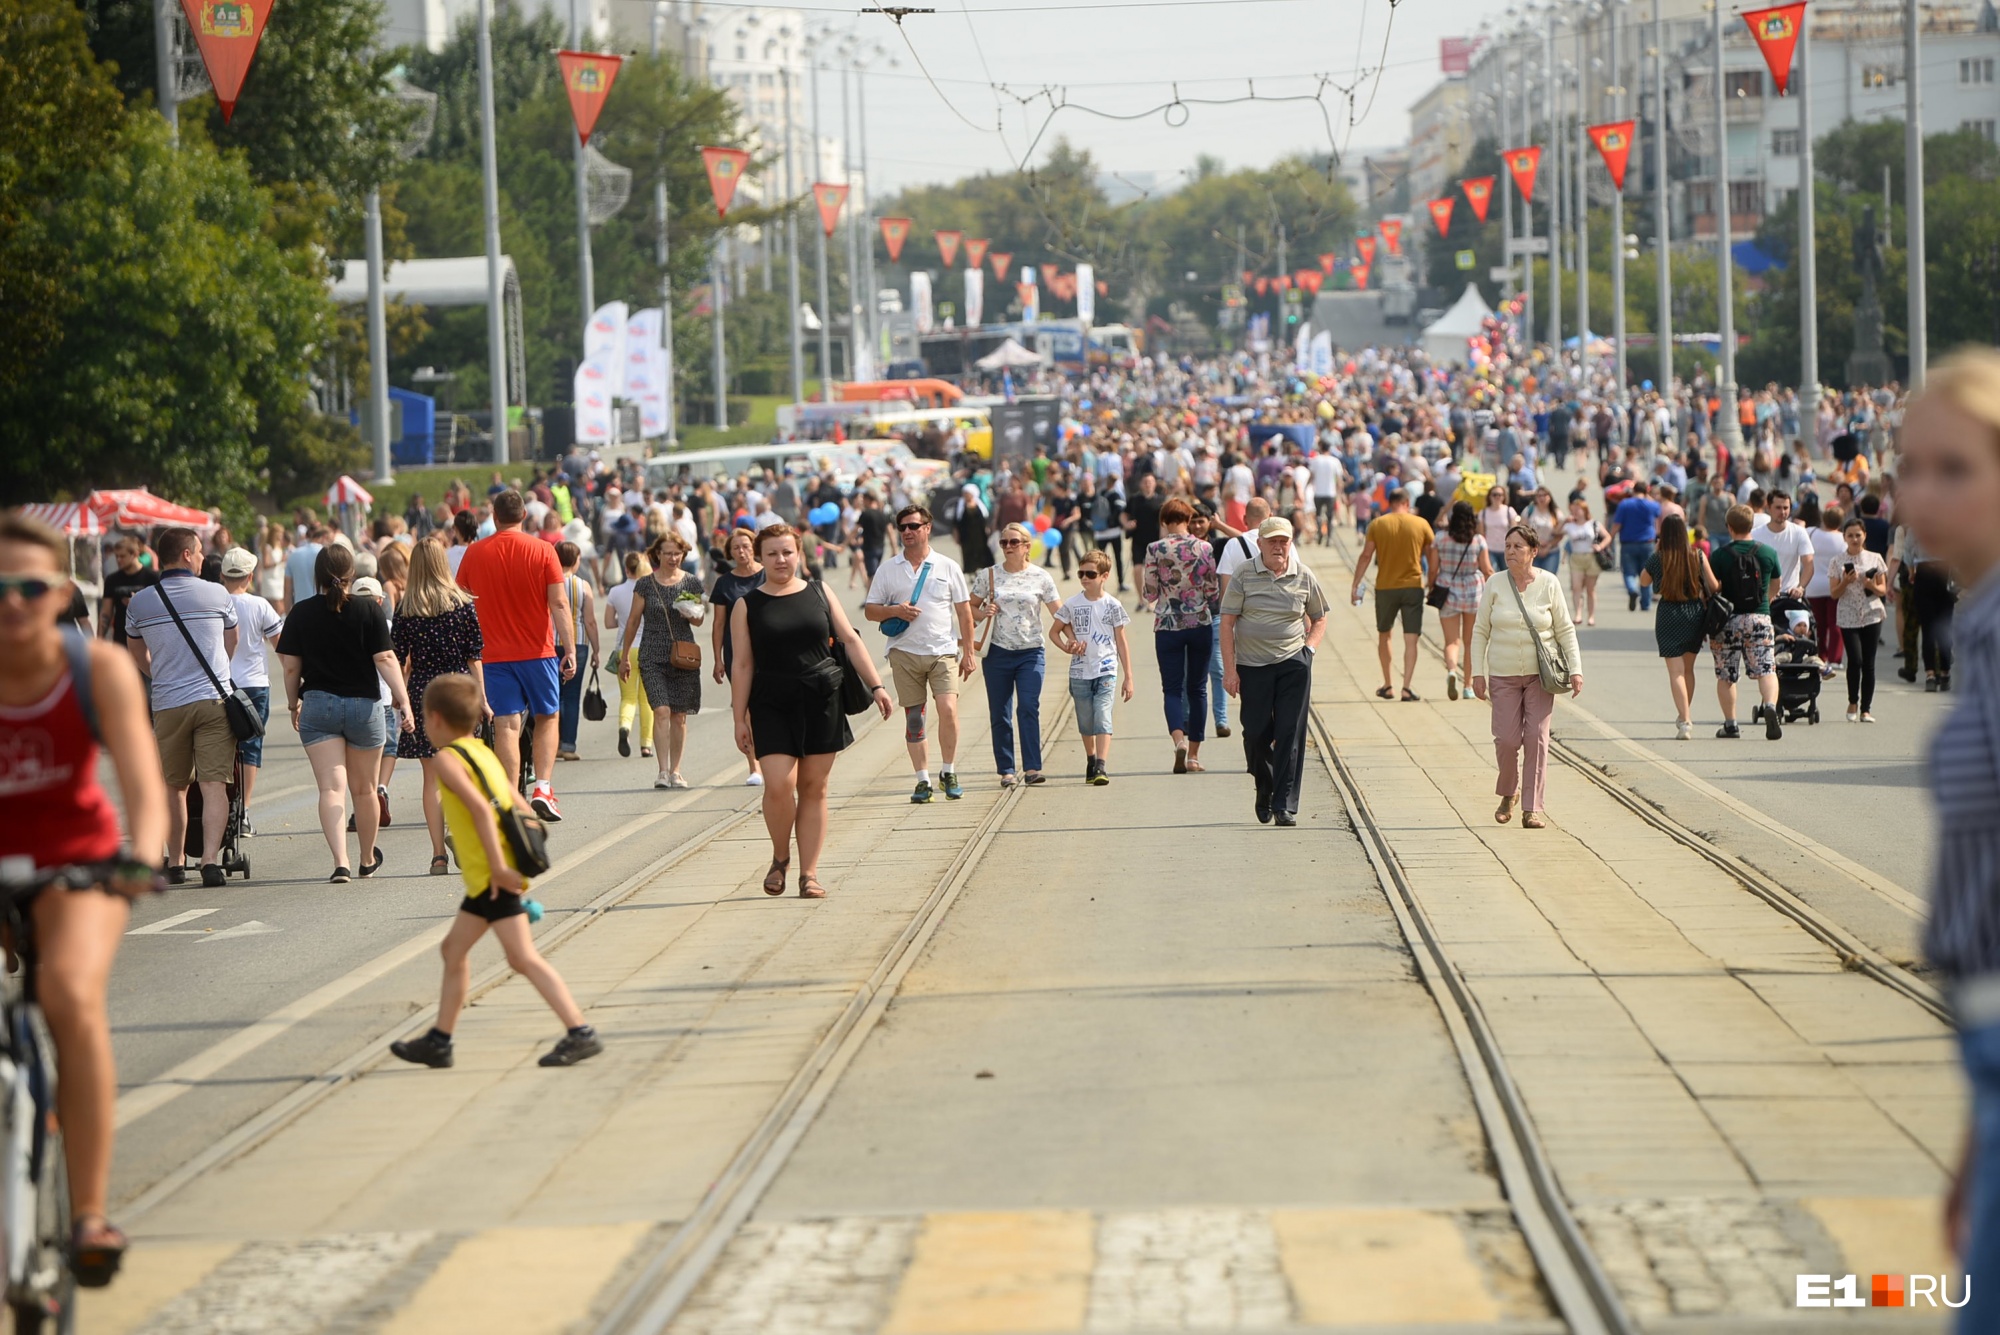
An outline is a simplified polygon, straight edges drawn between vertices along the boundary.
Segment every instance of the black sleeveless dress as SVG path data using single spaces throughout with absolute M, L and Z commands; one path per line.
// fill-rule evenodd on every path
M 809 587 L 796 594 L 775 597 L 760 587 L 743 594 L 754 669 L 748 704 L 754 751 L 760 757 L 773 754 L 799 757 L 840 752 L 852 744 L 852 735 L 840 703 L 840 669 L 829 648 L 832 623 L 818 590 Z

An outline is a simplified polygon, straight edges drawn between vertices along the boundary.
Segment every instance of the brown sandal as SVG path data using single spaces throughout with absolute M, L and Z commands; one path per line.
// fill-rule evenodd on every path
M 1498 823 L 1505 824 L 1511 820 L 1517 796 L 1510 795 L 1502 798 L 1500 803 L 1494 814 L 1494 818 Z
M 1538 811 L 1527 811 L 1523 817 L 1522 824 L 1525 829 L 1541 829 L 1546 828 L 1547 822 L 1543 813 Z
M 815 873 L 807 872 L 802 872 L 798 892 L 799 897 L 809 899 L 824 899 L 827 895 L 827 890 L 819 881 Z
M 778 896 L 784 893 L 789 865 L 789 860 L 774 860 L 761 886 L 765 894 L 772 896 Z

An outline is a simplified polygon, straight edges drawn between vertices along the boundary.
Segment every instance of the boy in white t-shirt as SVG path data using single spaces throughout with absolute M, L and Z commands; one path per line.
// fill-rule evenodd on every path
M 1122 699 L 1129 702 L 1135 695 L 1126 626 L 1130 620 L 1128 609 L 1105 589 L 1112 562 L 1103 552 L 1090 552 L 1082 558 L 1077 569 L 1085 591 L 1071 597 L 1056 613 L 1050 636 L 1059 649 L 1070 655 L 1070 690 L 1076 709 L 1078 730 L 1085 743 L 1087 759 L 1085 781 L 1096 786 L 1108 785 L 1107 760 L 1112 731 L 1113 688 L 1122 671 Z

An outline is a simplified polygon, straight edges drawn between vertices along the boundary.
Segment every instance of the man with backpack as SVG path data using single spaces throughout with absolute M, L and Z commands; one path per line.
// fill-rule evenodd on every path
M 1747 505 L 1732 506 L 1725 521 L 1732 541 L 1713 552 L 1709 565 L 1719 584 L 1719 596 L 1729 602 L 1733 610 L 1719 633 L 1712 634 L 1710 641 L 1723 724 L 1716 736 L 1730 740 L 1741 736 L 1736 714 L 1739 667 L 1757 684 L 1763 706 L 1767 740 L 1781 739 L 1774 629 L 1770 614 L 1770 599 L 1778 588 L 1780 573 L 1777 555 L 1768 547 L 1752 539 L 1753 513 Z

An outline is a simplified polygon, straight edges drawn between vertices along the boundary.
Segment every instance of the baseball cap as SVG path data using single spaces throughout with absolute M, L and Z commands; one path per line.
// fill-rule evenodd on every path
M 257 566 L 257 559 L 253 553 L 241 547 L 232 547 L 223 555 L 221 563 L 221 575 L 227 579 L 240 578 L 253 574 Z
M 1258 527 L 1257 535 L 1260 540 L 1268 537 L 1281 536 L 1288 538 L 1294 537 L 1293 526 L 1288 519 L 1274 516 L 1263 521 Z
M 350 588 L 350 596 L 366 596 L 375 598 L 379 600 L 383 597 L 383 589 L 380 581 L 371 576 L 364 576 L 354 580 Z

